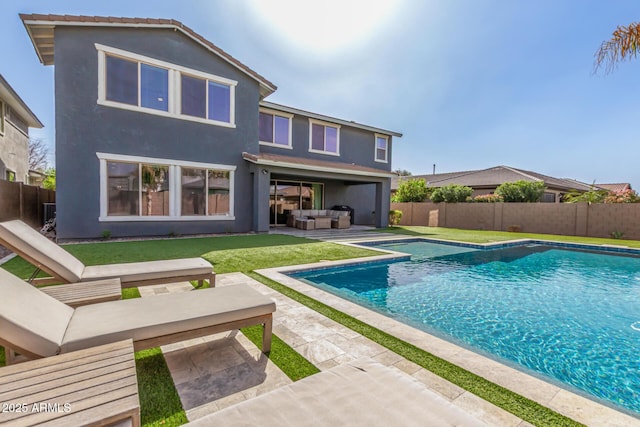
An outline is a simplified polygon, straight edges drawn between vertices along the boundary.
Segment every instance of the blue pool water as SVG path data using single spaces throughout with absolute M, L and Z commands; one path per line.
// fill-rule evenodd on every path
M 490 250 L 421 242 L 380 244 L 375 247 L 412 254 L 409 261 L 365 264 L 293 273 L 292 276 L 433 334 L 489 355 L 504 362 L 516 364 L 626 409 L 638 415 L 640 411 L 640 258 L 538 245 L 532 245 Z

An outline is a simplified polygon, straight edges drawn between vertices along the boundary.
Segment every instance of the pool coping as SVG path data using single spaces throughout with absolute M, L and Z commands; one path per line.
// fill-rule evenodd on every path
M 640 255 L 640 250 L 610 245 L 588 245 L 532 239 L 520 239 L 508 241 L 478 244 L 412 236 L 382 241 L 374 239 L 334 243 L 350 246 L 375 250 L 385 254 L 369 257 L 365 257 L 256 270 L 256 272 L 317 300 L 454 364 L 568 417 L 587 425 L 632 426 L 640 426 L 640 419 L 552 383 L 435 336 L 422 331 L 296 279 L 286 275 L 296 272 L 359 264 L 376 263 L 407 259 L 410 255 L 405 253 L 370 247 L 366 244 L 376 241 L 386 244 L 395 242 L 426 241 L 482 249 L 491 249 L 533 244 L 541 244 L 578 249 Z

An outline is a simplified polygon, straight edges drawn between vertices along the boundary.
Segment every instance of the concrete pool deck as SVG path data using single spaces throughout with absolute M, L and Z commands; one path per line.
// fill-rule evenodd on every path
M 357 259 L 333 261 L 287 267 L 264 269 L 256 272 L 334 308 L 450 362 L 517 393 L 570 418 L 587 425 L 628 426 L 640 426 L 640 419 L 631 416 L 508 366 L 399 322 L 290 277 L 284 273 L 311 268 L 330 267 L 355 263 Z M 360 261 L 371 261 L 376 258 L 394 257 L 392 253 L 378 257 L 361 258 Z M 454 397 L 445 389 L 439 392 L 445 396 Z M 439 387 L 432 384 L 432 388 Z

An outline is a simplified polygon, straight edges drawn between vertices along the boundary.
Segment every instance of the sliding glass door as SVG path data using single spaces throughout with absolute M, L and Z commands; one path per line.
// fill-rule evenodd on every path
M 324 184 L 296 181 L 272 180 L 270 186 L 270 225 L 275 226 L 279 226 L 286 225 L 287 217 L 291 210 L 300 209 L 323 209 L 324 203 Z

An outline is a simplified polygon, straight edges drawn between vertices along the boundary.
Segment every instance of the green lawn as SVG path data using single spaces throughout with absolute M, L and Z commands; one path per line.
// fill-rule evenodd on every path
M 257 269 L 376 255 L 380 252 L 284 235 L 243 235 L 201 238 L 178 238 L 158 240 L 90 243 L 65 245 L 64 248 L 88 265 L 154 260 L 200 256 L 212 262 L 217 273 L 242 272 L 373 340 L 405 357 L 535 425 L 576 425 L 578 424 L 540 405 L 447 362 L 336 310 L 255 273 Z M 135 354 L 141 398 L 143 425 L 179 426 L 186 419 L 161 352 L 157 348 Z M 527 238 L 599 244 L 620 244 L 640 248 L 640 241 L 569 237 L 546 235 L 420 227 L 393 227 L 383 231 L 442 239 L 481 243 Z M 317 368 L 297 353 L 275 335 L 270 359 L 291 378 L 296 380 L 317 372 Z M 33 267 L 19 257 L 1 266 L 25 279 L 32 273 Z M 260 329 L 246 327 L 242 332 L 255 343 L 260 339 Z M 139 297 L 137 290 L 133 289 L 123 293 L 126 298 Z
M 323 260 L 334 260 L 375 255 L 380 253 L 371 250 L 355 248 L 286 235 L 262 235 L 227 236 L 200 238 L 180 238 L 157 240 L 106 242 L 63 245 L 63 247 L 87 265 L 93 265 L 195 257 L 202 257 L 213 263 L 216 273 L 241 272 L 251 271 L 257 269 L 315 262 Z M 28 278 L 34 270 L 34 266 L 17 257 L 2 266 L 9 271 L 23 278 Z

